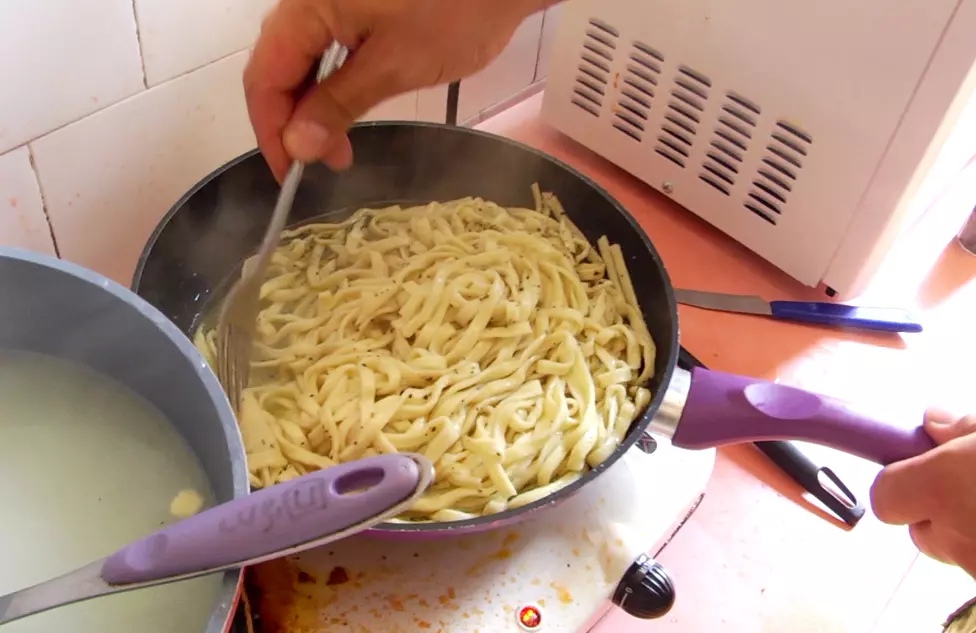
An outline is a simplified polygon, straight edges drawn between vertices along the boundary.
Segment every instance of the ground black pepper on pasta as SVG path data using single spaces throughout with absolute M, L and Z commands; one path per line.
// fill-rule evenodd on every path
M 602 238 L 595 249 L 569 220 L 554 196 L 535 189 L 536 209 L 505 208 L 485 200 L 471 198 L 410 208 L 362 209 L 338 224 L 308 224 L 286 232 L 262 288 L 252 373 L 238 413 L 253 487 L 264 487 L 342 462 L 391 451 L 423 453 L 435 463 L 436 483 L 401 520 L 455 521 L 524 505 L 564 487 L 611 454 L 651 397 L 645 386 L 653 370 L 655 348 L 641 315 L 620 250 Z M 195 342 L 208 358 L 213 358 L 213 331 L 198 331 Z

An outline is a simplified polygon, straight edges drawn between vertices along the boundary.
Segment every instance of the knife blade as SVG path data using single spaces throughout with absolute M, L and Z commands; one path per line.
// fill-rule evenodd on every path
M 705 309 L 734 313 L 758 315 L 783 320 L 845 328 L 890 332 L 917 333 L 922 331 L 923 327 L 909 311 L 897 308 L 851 306 L 839 303 L 773 300 L 769 301 L 755 295 L 742 295 L 684 289 L 675 289 L 676 300 L 682 304 Z

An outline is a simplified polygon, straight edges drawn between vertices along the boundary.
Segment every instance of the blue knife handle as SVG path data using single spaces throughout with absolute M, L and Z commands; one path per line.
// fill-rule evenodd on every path
M 769 301 L 772 316 L 779 319 L 833 326 L 891 332 L 917 333 L 922 331 L 922 325 L 907 311 L 896 308 L 863 307 L 823 302 L 779 301 Z

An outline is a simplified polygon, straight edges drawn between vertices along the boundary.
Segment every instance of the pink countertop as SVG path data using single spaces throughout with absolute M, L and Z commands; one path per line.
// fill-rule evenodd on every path
M 853 531 L 806 501 L 797 486 L 750 446 L 722 448 L 703 503 L 660 556 L 677 583 L 678 599 L 673 612 L 659 621 L 641 622 L 619 615 L 601 630 L 628 633 L 643 631 L 738 631 L 780 633 L 939 631 L 943 618 L 976 592 L 976 583 L 962 572 L 919 556 L 905 530 L 882 525 L 869 512 Z M 919 415 L 930 403 L 960 414 L 976 411 L 976 262 L 950 238 L 976 200 L 976 166 L 974 162 L 896 247 L 861 300 L 865 304 L 904 306 L 924 320 L 925 333 L 900 337 L 849 333 L 752 317 L 680 307 L 682 345 L 712 368 L 778 380 L 842 398 L 886 403 L 905 415 Z M 659 251 L 676 286 L 762 295 L 767 298 L 820 299 L 823 293 L 802 286 L 657 192 L 539 122 L 540 94 L 483 123 L 480 128 L 527 143 L 564 160 L 601 184 L 636 217 Z M 823 448 L 810 453 L 838 474 L 864 503 L 877 467 Z

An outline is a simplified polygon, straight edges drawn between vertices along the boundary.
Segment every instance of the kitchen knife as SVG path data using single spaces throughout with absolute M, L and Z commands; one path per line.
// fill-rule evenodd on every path
M 778 319 L 839 327 L 891 332 L 917 333 L 922 331 L 922 326 L 908 311 L 896 308 L 864 307 L 825 302 L 783 301 L 767 301 L 756 295 L 741 295 L 682 289 L 675 289 L 675 295 L 678 303 L 711 310 L 767 316 Z

